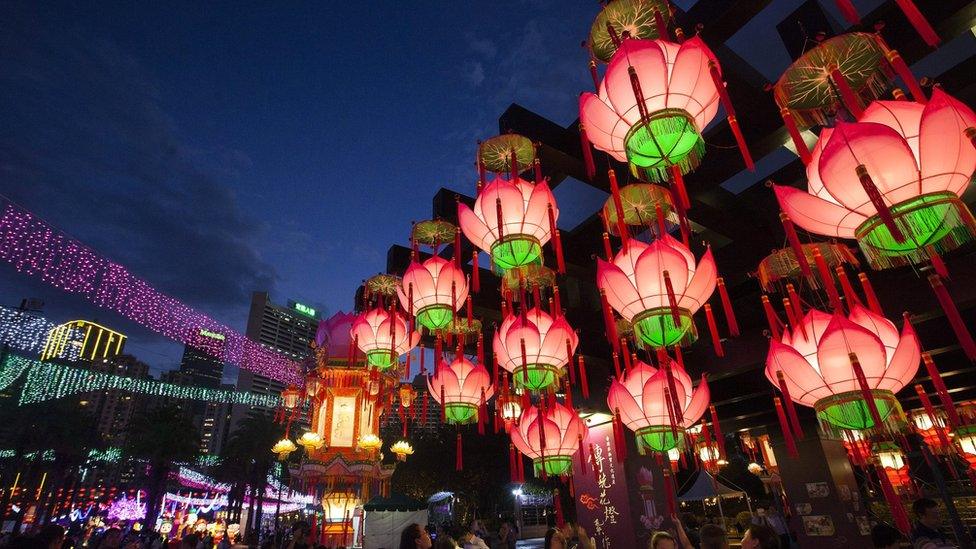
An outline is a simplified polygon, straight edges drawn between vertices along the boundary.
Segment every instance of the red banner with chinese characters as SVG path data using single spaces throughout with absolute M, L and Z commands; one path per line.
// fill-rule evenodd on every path
M 618 461 L 613 441 L 612 423 L 589 428 L 589 435 L 584 445 L 588 459 L 592 448 L 593 460 L 587 464 L 586 472 L 580 469 L 578 460 L 574 460 L 574 479 L 576 494 L 577 519 L 591 537 L 595 538 L 597 549 L 633 548 L 637 546 L 637 539 L 632 517 L 628 485 L 632 483 L 627 480 L 624 463 Z

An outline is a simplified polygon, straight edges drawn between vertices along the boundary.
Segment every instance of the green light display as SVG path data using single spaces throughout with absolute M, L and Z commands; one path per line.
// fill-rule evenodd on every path
M 679 324 L 676 323 L 669 307 L 662 307 L 646 311 L 634 317 L 633 322 L 634 329 L 641 341 L 655 348 L 691 343 L 697 339 L 697 333 L 690 313 L 682 309 L 678 310 Z
M 222 334 L 204 329 L 201 329 L 199 333 L 201 336 L 206 337 L 217 340 L 221 340 L 221 341 L 225 340 L 225 336 Z
M 448 423 L 455 424 L 463 424 L 470 423 L 477 420 L 477 408 L 475 405 L 466 403 L 448 403 L 444 408 L 446 418 Z
M 666 109 L 651 114 L 651 119 L 646 123 L 637 123 L 631 129 L 625 139 L 626 152 L 629 162 L 649 175 L 652 180 L 661 181 L 669 179 L 670 166 L 677 165 L 684 174 L 697 166 L 700 158 L 704 153 L 704 142 L 689 114 L 682 109 Z
M 661 426 L 654 425 L 642 428 L 636 431 L 638 445 L 659 452 L 665 452 L 679 446 L 680 438 L 676 438 L 675 433 L 679 437 L 683 431 L 680 428 L 673 431 L 669 425 L 663 425 Z
M 496 267 L 503 271 L 532 264 L 541 264 L 542 252 L 541 246 L 537 239 L 528 235 L 514 234 L 516 235 L 507 235 L 500 241 L 495 243 L 491 249 L 491 258 Z
M 890 208 L 892 215 L 906 236 L 903 242 L 898 242 L 891 234 L 888 228 L 881 220 L 879 216 L 873 216 L 860 226 L 857 231 L 858 239 L 881 255 L 899 256 L 911 253 L 923 247 L 941 241 L 960 223 L 953 223 L 952 214 L 955 208 L 949 199 L 956 199 L 951 193 L 935 193 L 923 195 L 895 205 Z
M 546 456 L 542 458 L 535 458 L 533 461 L 533 467 L 536 475 L 541 477 L 541 472 L 544 468 L 547 476 L 560 476 L 568 473 L 572 468 L 572 456 Z
M 293 302 L 293 308 L 300 313 L 313 318 L 316 318 L 317 311 L 313 308 L 307 305 L 297 302 Z
M 554 384 L 558 378 L 559 370 L 549 365 L 541 364 L 528 364 L 526 368 L 519 367 L 512 373 L 512 379 L 515 384 L 533 391 L 540 391 Z
M 839 429 L 860 430 L 870 429 L 876 426 L 867 402 L 863 398 L 860 391 L 853 391 L 834 395 L 817 402 L 815 406 L 819 419 Z M 891 391 L 872 390 L 875 403 L 882 421 L 886 420 L 897 408 L 897 404 Z
M 390 350 L 383 350 L 375 350 L 367 352 L 366 356 L 368 364 L 376 368 L 381 371 L 389 370 L 394 365 L 394 360 Z
M 447 326 L 453 320 L 453 312 L 450 306 L 437 304 L 422 308 L 417 313 L 417 321 L 423 326 L 433 331 L 441 329 Z

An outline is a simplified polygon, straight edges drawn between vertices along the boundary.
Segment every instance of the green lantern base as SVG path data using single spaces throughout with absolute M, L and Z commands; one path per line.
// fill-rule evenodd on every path
M 878 215 L 869 218 L 856 229 L 855 235 L 863 252 L 872 267 L 876 270 L 921 263 L 929 260 L 929 247 L 933 252 L 941 254 L 950 251 L 976 239 L 976 221 L 966 205 L 951 191 L 925 194 L 894 205 L 890 208 L 892 215 L 905 238 L 899 243 Z
M 559 379 L 560 373 L 560 369 L 547 364 L 528 364 L 526 368 L 518 367 L 512 374 L 512 380 L 515 385 L 535 392 L 543 390 L 552 385 Z
M 653 425 L 636 430 L 636 437 L 639 448 L 644 448 L 659 452 L 666 452 L 679 446 L 681 442 L 681 437 L 684 431 L 680 428 L 676 428 L 677 438 L 669 425 Z
M 871 414 L 868 404 L 864 399 L 861 391 L 851 391 L 833 395 L 816 402 L 814 406 L 819 419 L 832 428 L 858 431 L 870 429 L 877 426 Z M 890 421 L 898 422 L 904 420 L 900 405 L 891 391 L 875 389 L 870 390 L 882 421 L 886 423 Z
M 366 355 L 367 363 L 372 366 L 382 371 L 390 369 L 395 362 L 390 350 L 387 349 L 383 350 L 375 350 L 367 352 Z
M 704 142 L 695 125 L 694 118 L 684 109 L 664 109 L 650 114 L 648 122 L 639 122 L 631 127 L 625 139 L 625 150 L 632 169 L 637 176 L 643 176 L 651 181 L 667 181 L 671 179 L 670 170 L 672 166 L 677 166 L 683 174 L 697 168 L 705 151 Z
M 678 309 L 678 322 L 676 323 L 670 307 L 661 307 L 645 311 L 635 316 L 632 321 L 635 333 L 645 343 L 655 348 L 679 345 L 685 346 L 697 340 L 697 331 L 690 312 L 684 309 Z
M 445 405 L 445 416 L 448 423 L 455 424 L 465 424 L 477 421 L 477 405 L 466 403 L 450 403 Z
M 450 306 L 438 304 L 434 304 L 420 309 L 417 313 L 417 322 L 432 331 L 436 331 L 445 327 L 453 320 L 453 312 Z
M 540 242 L 534 236 L 521 234 L 506 235 L 492 246 L 490 252 L 494 268 L 499 274 L 516 267 L 542 263 L 542 250 Z
M 547 476 L 560 476 L 569 473 L 572 469 L 572 456 L 544 456 L 546 457 L 533 459 L 533 468 L 536 476 L 542 476 L 543 467 Z

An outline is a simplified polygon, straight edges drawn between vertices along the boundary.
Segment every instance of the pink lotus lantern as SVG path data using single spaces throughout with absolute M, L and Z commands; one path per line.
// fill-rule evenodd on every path
M 919 368 L 920 348 L 913 327 L 906 321 L 900 333 L 891 321 L 859 305 L 854 305 L 848 318 L 839 313 L 832 315 L 812 308 L 793 329 L 785 329 L 780 341 L 771 340 L 766 362 L 766 377 L 796 403 L 814 408 L 823 424 L 846 430 L 863 430 L 878 426 L 879 421 L 894 423 L 904 421 L 904 415 L 894 394 L 911 381 Z M 783 374 L 781 383 L 778 375 Z
M 489 372 L 482 365 L 476 365 L 461 356 L 449 364 L 442 362 L 433 376 L 428 378 L 428 389 L 435 400 L 443 407 L 444 417 L 448 423 L 457 424 L 471 423 L 479 420 L 479 409 L 494 393 Z
M 390 311 L 383 308 L 377 307 L 359 315 L 350 328 L 350 333 L 360 350 L 364 352 L 368 363 L 382 371 L 391 368 L 395 363 L 399 356 L 407 352 L 419 343 L 420 335 L 415 331 L 411 333 L 407 321 L 400 314 L 395 312 L 391 315 Z
M 721 80 L 720 69 L 715 56 L 700 38 L 694 37 L 679 44 L 660 39 L 655 40 L 624 38 L 614 53 L 596 93 L 583 93 L 580 99 L 580 120 L 587 141 L 620 161 L 629 163 L 633 172 L 651 181 L 680 180 L 681 175 L 696 168 L 705 150 L 701 133 L 715 116 L 721 99 L 741 150 L 751 168 L 751 162 Z
M 463 204 L 458 204 L 459 224 L 466 238 L 476 246 L 491 255 L 493 265 L 502 271 L 533 264 L 542 264 L 542 246 L 552 238 L 552 227 L 558 218 L 558 210 L 554 196 L 545 182 L 531 183 L 516 175 L 512 181 L 496 176 L 494 180 L 483 188 L 476 199 L 473 209 Z
M 774 186 L 780 205 L 795 223 L 810 232 L 826 236 L 856 239 L 874 269 L 923 262 L 933 254 L 951 250 L 976 237 L 976 222 L 966 206 L 960 199 L 976 169 L 976 150 L 970 140 L 976 132 L 976 115 L 968 107 L 936 88 L 927 104 L 904 101 L 874 101 L 855 123 L 838 122 L 836 127 L 823 130 L 807 164 L 808 191 L 782 186 Z
M 495 334 L 493 348 L 499 364 L 511 373 L 514 382 L 533 391 L 538 391 L 557 383 L 577 347 L 579 339 L 563 315 L 558 315 L 554 318 L 536 306 L 523 315 L 511 314 L 505 318 Z
M 597 283 L 599 288 L 604 291 L 609 305 L 634 326 L 635 332 L 643 342 L 656 348 L 691 343 L 698 337 L 692 316 L 705 303 L 716 287 L 717 270 L 710 250 L 706 251 L 697 265 L 690 250 L 672 237 L 666 234 L 647 244 L 630 238 L 610 263 L 598 258 Z
M 551 406 L 547 406 L 541 415 L 538 407 L 532 406 L 525 410 L 518 422 L 511 431 L 512 442 L 519 451 L 533 460 L 533 467 L 537 475 L 565 475 L 572 471 L 572 458 L 579 448 L 581 440 L 586 438 L 588 430 L 584 422 L 573 409 L 556 402 Z
M 336 313 L 328 319 L 320 321 L 316 333 L 316 346 L 321 349 L 325 348 L 329 363 L 348 362 L 354 350 L 350 330 L 353 323 L 357 318 L 357 314 L 341 312 Z
M 433 255 L 422 263 L 413 260 L 403 276 L 397 291 L 402 307 L 415 316 L 420 324 L 432 331 L 444 328 L 453 320 L 454 314 L 466 302 L 469 290 L 467 280 L 462 270 L 454 262 Z
M 638 359 L 624 375 L 622 381 L 614 378 L 610 387 L 607 401 L 611 412 L 620 414 L 621 419 L 627 428 L 635 432 L 639 447 L 665 453 L 679 446 L 682 432 L 700 420 L 709 406 L 710 393 L 704 375 L 696 389 L 689 375 L 673 360 L 670 365 L 671 381 L 665 369 L 658 369 Z M 673 382 L 673 399 L 670 388 Z

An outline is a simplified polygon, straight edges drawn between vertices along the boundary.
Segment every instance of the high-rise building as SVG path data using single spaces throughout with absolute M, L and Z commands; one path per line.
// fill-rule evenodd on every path
M 200 330 L 200 346 L 207 346 L 206 352 L 196 346 L 186 345 L 179 370 L 164 375 L 167 381 L 177 384 L 214 389 L 223 389 L 221 382 L 225 363 L 218 357 L 223 355 L 222 349 L 225 339 L 225 335 L 205 330 Z M 202 454 L 219 454 L 227 435 L 227 422 L 225 418 L 228 414 L 227 405 L 222 403 L 195 401 L 176 403 L 181 407 L 188 410 L 200 437 L 200 450 Z
M 119 447 L 124 445 L 133 416 L 147 402 L 146 398 L 131 392 L 115 389 L 79 394 L 79 404 L 91 412 L 96 421 L 96 426 L 105 443 L 109 446 Z M 92 371 L 139 379 L 149 378 L 149 366 L 131 355 L 122 354 L 108 359 L 92 362 L 90 367 Z
M 303 360 L 311 353 L 310 344 L 314 339 L 317 328 L 319 313 L 315 309 L 304 304 L 289 300 L 286 307 L 272 303 L 267 292 L 253 292 L 252 299 L 245 336 L 272 350 L 297 361 Z M 255 393 L 277 395 L 287 387 L 279 381 L 242 369 L 238 375 L 237 390 Z M 247 414 L 251 407 L 236 405 L 232 414 L 231 431 Z

